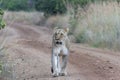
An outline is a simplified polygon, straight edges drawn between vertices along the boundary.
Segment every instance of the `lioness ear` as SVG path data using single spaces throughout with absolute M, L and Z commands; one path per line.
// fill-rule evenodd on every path
M 55 27 L 53 30 L 53 33 L 55 33 L 58 28 L 59 27 Z
M 69 33 L 67 32 L 69 32 L 69 28 L 64 28 L 65 32 Z

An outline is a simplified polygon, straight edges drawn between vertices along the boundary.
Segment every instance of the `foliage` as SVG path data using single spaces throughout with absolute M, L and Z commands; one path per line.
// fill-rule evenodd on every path
M 0 30 L 4 28 L 5 27 L 5 23 L 2 18 L 3 18 L 4 13 L 2 9 L 0 9 Z
M 66 7 L 67 3 L 70 4 L 71 4 L 75 7 L 73 8 L 77 8 L 79 4 L 82 8 L 83 7 L 89 3 L 90 2 L 95 1 L 93 0 L 2 0 L 2 4 L 0 4 L 0 6 L 1 8 L 10 10 L 15 11 L 24 10 L 26 11 L 35 9 L 39 11 L 45 12 L 45 14 L 55 15 L 58 14 L 62 14 L 66 12 L 67 11 Z
M 32 9 L 34 6 L 33 7 L 33 2 L 30 0 L 2 0 L 2 2 L 1 6 L 4 10 L 5 9 L 13 11 L 16 11 L 23 10 L 27 11 L 31 9 L 32 11 Z
M 63 0 L 36 0 L 35 7 L 38 11 L 42 11 L 46 13 L 44 14 L 48 14 L 52 15 L 61 14 L 66 12 L 66 8 Z
M 62 14 L 66 12 L 67 10 L 67 4 L 71 4 L 75 9 L 76 10 L 80 4 L 81 7 L 83 7 L 89 3 L 89 2 L 93 2 L 95 0 L 36 0 L 35 3 L 35 7 L 37 10 L 45 12 L 45 14 L 52 14 L 50 15 Z
M 69 0 L 69 4 L 70 2 L 74 7 L 75 8 L 79 7 L 77 6 L 80 5 L 82 7 L 86 6 L 88 3 L 96 1 L 94 0 Z
M 0 61 L 0 75 L 2 72 L 2 63 Z
M 2 18 L 3 18 L 4 12 L 1 8 L 0 11 L 0 30 L 4 28 L 5 26 L 5 24 Z M 0 75 L 2 72 L 2 62 L 0 60 Z M 0 54 L 1 52 L 1 45 L 0 47 Z
M 84 31 L 75 36 L 76 40 L 76 43 L 83 43 L 87 41 L 85 32 Z
M 0 7 L 4 9 L 15 11 L 21 11 L 19 10 L 29 11 L 34 10 L 41 11 L 45 13 L 45 15 L 51 15 L 62 14 L 66 12 L 67 10 L 67 4 L 73 5 L 71 6 L 74 8 L 75 12 L 77 12 L 77 8 L 80 7 L 84 8 L 86 5 L 92 2 L 101 1 L 113 1 L 111 0 L 2 0 L 0 4 Z M 119 2 L 120 0 L 113 0 Z

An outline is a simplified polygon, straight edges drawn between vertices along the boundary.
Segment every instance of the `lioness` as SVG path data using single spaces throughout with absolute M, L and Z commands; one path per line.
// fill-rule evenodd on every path
M 51 61 L 52 67 L 51 68 L 51 72 L 52 72 L 54 77 L 60 76 L 64 76 L 67 75 L 66 71 L 65 71 L 68 59 L 69 51 L 69 40 L 67 35 L 69 31 L 69 29 L 68 28 L 60 29 L 57 28 L 55 29 L 54 30 L 52 44 L 52 50 Z M 62 56 L 62 67 L 60 64 L 60 56 Z

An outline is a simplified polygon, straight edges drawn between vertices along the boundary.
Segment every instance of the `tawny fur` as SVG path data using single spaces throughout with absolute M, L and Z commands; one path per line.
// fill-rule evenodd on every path
M 70 43 L 69 39 L 67 35 L 69 31 L 69 29 L 67 28 L 63 28 L 65 29 L 55 29 L 53 34 L 52 47 L 51 63 L 52 64 L 51 71 L 52 72 L 54 77 L 60 76 L 64 76 L 68 73 L 66 73 L 66 68 L 68 60 L 69 50 L 69 43 Z M 60 60 L 60 55 L 62 58 L 62 65 L 61 67 Z

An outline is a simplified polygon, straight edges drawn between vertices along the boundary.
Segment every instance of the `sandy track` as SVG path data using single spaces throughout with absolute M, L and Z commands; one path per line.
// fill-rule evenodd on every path
M 15 80 L 120 80 L 120 56 L 119 52 L 117 53 L 112 52 L 110 51 L 106 51 L 98 49 L 91 48 L 82 46 L 80 44 L 76 44 L 72 43 L 71 45 L 71 49 L 69 59 L 68 68 L 67 66 L 68 75 L 64 77 L 60 77 L 54 78 L 51 76 L 50 68 L 50 64 L 51 42 L 52 30 L 51 30 L 46 27 L 42 27 L 29 25 L 17 24 L 17 23 L 7 27 L 7 31 L 8 35 L 7 34 L 8 40 L 5 46 L 6 47 L 8 48 L 7 52 L 9 55 L 8 60 L 12 61 L 14 65 L 14 72 L 13 72 Z

